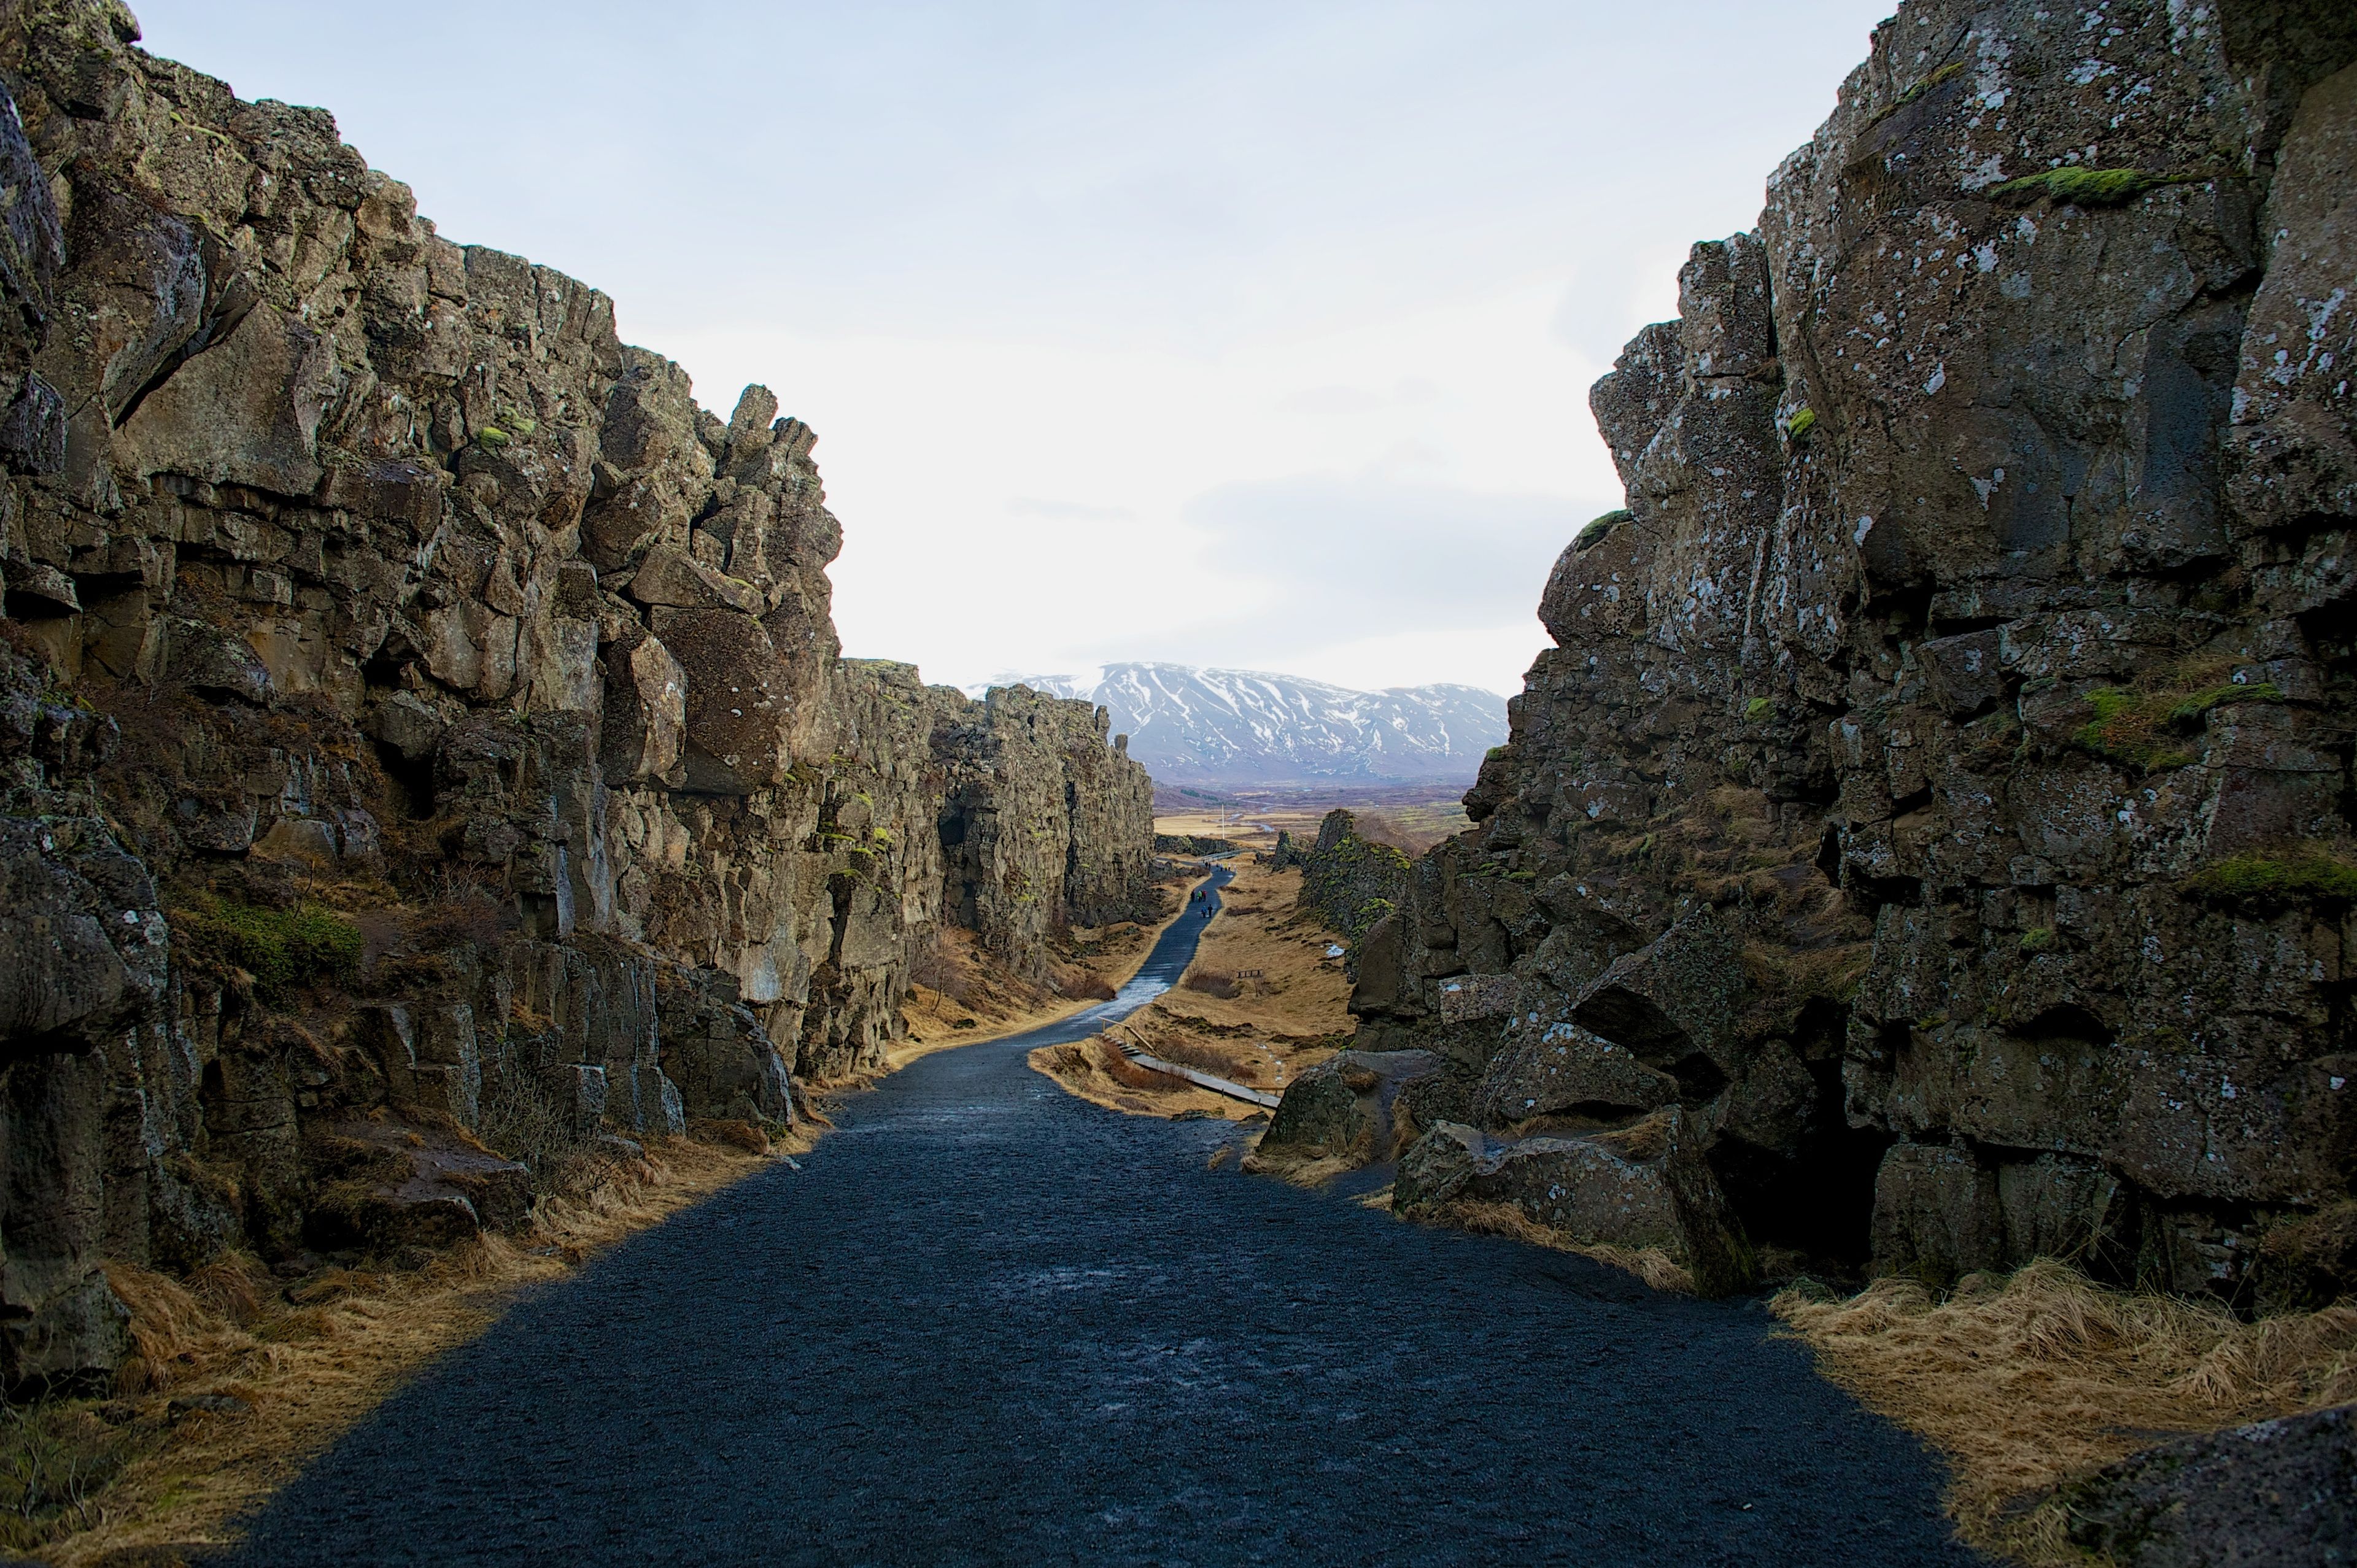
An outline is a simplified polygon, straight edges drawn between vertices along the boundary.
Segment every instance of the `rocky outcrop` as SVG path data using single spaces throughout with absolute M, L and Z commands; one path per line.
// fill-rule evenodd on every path
M 1309 1158 L 1338 1156 L 1361 1162 L 1390 1155 L 1395 1141 L 1394 1105 L 1402 1088 L 1430 1074 L 1437 1065 L 1429 1053 L 1420 1051 L 1374 1052 L 1343 1050 L 1310 1068 L 1288 1086 L 1257 1148 L 1265 1154 Z
M 1467 805 L 1480 825 L 1415 863 L 1396 911 L 1366 936 L 1355 998 L 1362 1047 L 1428 1047 L 1446 1069 L 1407 1099 L 1420 1124 L 1457 1120 L 1494 1136 L 1633 1121 L 1674 1107 L 1753 1241 L 1933 1277 L 2055 1253 L 2145 1284 L 2256 1301 L 2274 1259 L 2328 1255 L 2267 1240 L 2348 1197 L 2357 1161 L 2357 1062 L 2346 1025 L 2357 849 L 2350 816 L 2357 436 L 2349 393 L 2357 33 L 2344 6 L 2078 9 L 1910 0 L 1883 28 L 1821 132 L 1775 172 L 1759 229 L 1695 248 L 1681 275 L 1680 318 L 1641 331 L 1591 396 L 1629 502 L 1564 552 L 1540 600 L 1550 638 Z
M 122 1318 L 99 1259 L 188 1266 L 231 1244 L 263 1252 L 428 1240 L 517 1214 L 516 1180 L 589 1139 L 677 1131 L 690 1119 L 788 1120 L 796 1081 L 874 1067 L 899 1024 L 911 952 L 941 921 L 966 922 L 1013 968 L 1037 967 L 1059 929 L 1151 916 L 1149 783 L 1095 708 L 1012 689 L 976 703 L 899 665 L 839 659 L 824 569 L 840 546 L 802 425 L 753 386 L 726 421 L 698 407 L 678 366 L 619 341 L 602 294 L 522 258 L 441 240 L 401 184 L 368 167 L 321 111 L 241 102 L 222 84 L 135 49 L 136 24 L 113 0 L 45 0 L 0 15 L 0 1380 L 14 1389 L 101 1377 L 121 1353 Z
M 1491 1143 L 1478 1128 L 1443 1121 L 1400 1155 L 1393 1203 L 1403 1213 L 1418 1216 L 1458 1200 L 1510 1206 L 1524 1218 L 1582 1244 L 1658 1250 L 1686 1271 L 1696 1291 L 1706 1295 L 1725 1295 L 1755 1283 L 1755 1266 L 1749 1248 L 1680 1109 L 1672 1105 L 1626 1127 L 1572 1135 L 1539 1134 Z
M 2357 1504 L 2352 1504 L 2352 1475 L 2357 1468 L 2357 1407 L 2346 1406 L 2255 1423 L 2212 1434 L 2185 1437 L 2146 1449 L 2063 1489 L 2071 1542 L 2126 1568 L 2208 1568 L 2212 1565 L 2346 1562 L 2357 1545 Z
M 1351 938 L 1354 947 L 1373 925 L 1391 915 L 1401 897 L 1408 868 L 1408 856 L 1392 846 L 1360 836 L 1354 813 L 1337 808 L 1322 819 L 1318 835 L 1308 851 L 1301 851 L 1288 834 L 1281 834 L 1275 856 L 1277 866 L 1298 865 L 1303 872 L 1298 906 L 1314 912 L 1324 925 Z

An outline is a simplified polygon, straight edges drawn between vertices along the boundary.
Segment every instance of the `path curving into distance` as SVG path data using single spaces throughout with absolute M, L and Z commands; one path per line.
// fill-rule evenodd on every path
M 1661 1295 L 1582 1258 L 1426 1228 L 1272 1180 L 1204 1168 L 1225 1124 L 1125 1117 L 1071 1097 L 1024 1063 L 1032 1047 L 1086 1036 L 1176 982 L 1216 903 L 1176 922 L 1119 999 L 1028 1035 L 932 1055 L 853 1100 L 799 1173 L 780 1163 L 522 1299 L 480 1339 L 446 1357 L 360 1425 L 269 1504 L 234 1562 L 265 1564 L 431 1563 L 1091 1564 L 1966 1563 L 1937 1506 L 1943 1473 L 1917 1443 L 1823 1381 L 1759 1306 Z

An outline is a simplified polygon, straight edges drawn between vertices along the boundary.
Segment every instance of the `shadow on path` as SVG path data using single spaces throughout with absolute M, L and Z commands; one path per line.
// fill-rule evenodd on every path
M 1174 983 L 1210 914 L 1180 919 L 1119 999 L 1032 1034 L 926 1057 L 855 1101 L 798 1173 L 779 1163 L 522 1300 L 480 1339 L 437 1362 L 281 1493 L 258 1519 L 238 1562 L 877 1564 L 1959 1563 L 1980 1561 L 1953 1542 L 1936 1500 L 1942 1472 L 1918 1444 L 1823 1381 L 1759 1306 L 1664 1296 L 1581 1258 L 1416 1226 L 1276 1182 L 1204 1169 L 1224 1125 L 1127 1118 L 1068 1096 L 1024 1063 L 1037 1045 L 1083 1036 Z

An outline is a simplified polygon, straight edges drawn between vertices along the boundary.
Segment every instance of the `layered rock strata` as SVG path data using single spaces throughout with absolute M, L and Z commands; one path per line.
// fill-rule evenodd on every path
M 99 1260 L 188 1266 L 230 1245 L 281 1259 L 306 1247 L 435 1239 L 517 1212 L 518 1179 L 586 1138 L 678 1130 L 693 1118 L 790 1119 L 796 1081 L 870 1068 L 898 1033 L 912 950 L 942 921 L 967 924 L 1010 968 L 1038 969 L 1060 929 L 1152 916 L 1150 785 L 1096 708 L 1010 689 L 975 703 L 899 665 L 840 659 L 824 569 L 840 546 L 802 425 L 753 386 L 726 421 L 698 407 L 678 366 L 619 341 L 604 295 L 522 258 L 441 240 L 404 186 L 370 168 L 321 111 L 238 100 L 225 85 L 135 49 L 136 24 L 112 0 L 53 0 L 0 13 L 0 1378 L 13 1389 L 101 1376 L 122 1352 L 122 1317 Z
M 1392 846 L 1360 836 L 1354 813 L 1338 808 L 1322 818 L 1318 835 L 1306 852 L 1286 833 L 1281 833 L 1274 860 L 1278 868 L 1297 865 L 1303 873 L 1297 906 L 1314 912 L 1324 925 L 1351 938 L 1354 947 L 1373 926 L 1396 909 L 1409 869 L 1408 856 Z
M 2349 375 L 2357 343 L 2357 17 L 2341 5 L 2079 6 L 1911 0 L 1884 27 L 1820 133 L 1774 173 L 1759 229 L 1696 247 L 1680 276 L 1680 318 L 1640 332 L 1590 399 L 1628 499 L 1562 554 L 1539 607 L 1550 638 L 1467 805 L 1480 826 L 1417 861 L 1398 909 L 1366 937 L 1355 999 L 1363 1048 L 1429 1047 L 1447 1066 L 1402 1097 L 1421 1125 L 1459 1121 L 1491 1137 L 1587 1136 L 1674 1107 L 1754 1242 L 1937 1278 L 2057 1254 L 2115 1278 L 2251 1304 L 2349 1287 L 2348 1257 L 2323 1258 L 2357 1162 L 2357 1059 L 2350 1035 L 2357 864 L 2350 811 L 2357 616 L 2357 424 Z

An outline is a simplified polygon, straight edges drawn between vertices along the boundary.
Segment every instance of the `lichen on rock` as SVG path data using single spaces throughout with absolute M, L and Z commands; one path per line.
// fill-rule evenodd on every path
M 2347 1031 L 2352 723 L 2357 317 L 2330 303 L 2357 289 L 2349 172 L 2357 130 L 2357 29 L 2331 7 L 2115 10 L 2099 38 L 2072 11 L 1910 0 L 1885 25 L 1821 131 L 1773 174 L 1758 229 L 1695 248 L 1681 274 L 1679 319 L 1643 328 L 1590 397 L 1627 492 L 1627 521 L 1583 531 L 1559 558 L 1538 606 L 1551 639 L 1510 706 L 1511 736 L 1466 799 L 1478 827 L 1418 859 L 1357 955 L 1358 1049 L 1429 1048 L 1442 1069 L 1401 1097 L 1419 1126 L 1464 1130 L 1414 1157 L 1420 1169 L 1512 1168 L 1519 1139 L 1578 1182 L 1579 1142 L 1672 1110 L 1751 1246 L 1937 1280 L 2056 1254 L 2114 1280 L 2255 1305 L 2268 1294 L 2266 1257 L 2298 1255 L 2302 1298 L 2357 1284 L 2319 1278 L 2341 1253 L 2267 1243 L 2346 1199 L 2357 1170 L 2357 1057 Z
M 12 1389 L 102 1381 L 123 1352 L 123 1323 L 99 1260 L 190 1268 L 232 1245 L 278 1262 L 315 1247 L 400 1247 L 515 1219 L 514 1173 L 589 1142 L 677 1133 L 692 1120 L 791 1121 L 801 1082 L 876 1069 L 902 1026 L 911 956 L 942 922 L 963 922 L 1012 970 L 1036 969 L 1063 926 L 1152 918 L 1150 785 L 1092 706 L 1010 690 L 977 703 L 899 665 L 840 658 L 825 569 L 841 546 L 803 425 L 757 385 L 723 418 L 698 406 L 678 366 L 619 340 L 605 295 L 522 257 L 449 242 L 315 110 L 238 100 L 224 84 L 140 50 L 128 11 L 100 0 L 42 0 L 0 16 L 0 1380 Z

